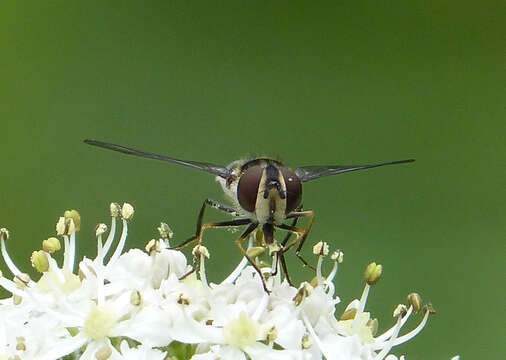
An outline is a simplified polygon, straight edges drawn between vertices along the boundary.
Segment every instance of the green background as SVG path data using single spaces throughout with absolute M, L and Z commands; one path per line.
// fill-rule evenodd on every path
M 198 209 L 206 196 L 222 201 L 221 190 L 210 175 L 174 165 L 134 158 L 84 145 L 84 138 L 95 138 L 186 159 L 226 164 L 249 153 L 276 155 L 290 165 L 369 163 L 415 157 L 417 163 L 349 174 L 308 183 L 304 187 L 304 205 L 318 214 L 308 242 L 324 240 L 346 253 L 337 281 L 337 291 L 345 303 L 362 293 L 362 270 L 371 259 L 384 264 L 384 277 L 372 291 L 368 307 L 380 321 L 380 331 L 392 325 L 391 311 L 410 291 L 417 290 L 439 310 L 416 340 L 395 349 L 395 354 L 407 353 L 409 359 L 447 359 L 458 353 L 466 359 L 505 357 L 504 264 L 505 242 L 505 36 L 506 8 L 502 1 L 280 2 L 243 2 L 161 1 L 131 2 L 3 1 L 0 7 L 0 225 L 10 228 L 9 250 L 19 267 L 30 272 L 29 255 L 43 239 L 54 234 L 54 223 L 66 208 L 79 209 L 83 220 L 82 233 L 78 235 L 80 255 L 94 255 L 92 231 L 96 223 L 109 220 L 108 203 L 113 201 L 133 203 L 136 211 L 127 246 L 141 247 L 156 234 L 155 228 L 161 219 L 170 223 L 180 241 L 192 234 Z M 232 233 L 218 230 L 205 234 L 212 257 L 208 265 L 209 279 L 219 281 L 241 259 Z M 290 258 L 290 267 L 297 282 L 310 278 L 311 274 Z M 210 211 L 209 219 L 222 218 Z

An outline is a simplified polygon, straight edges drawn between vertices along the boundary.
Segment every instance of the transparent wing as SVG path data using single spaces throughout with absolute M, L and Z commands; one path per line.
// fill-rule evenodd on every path
M 400 164 L 414 162 L 414 159 L 403 160 L 376 164 L 358 165 L 344 165 L 322 166 L 307 166 L 296 168 L 295 171 L 296 174 L 302 182 L 306 182 L 312 180 L 327 176 L 340 174 L 348 172 L 377 167 L 389 165 Z
M 185 161 L 165 156 L 142 151 L 137 150 L 122 146 L 118 145 L 95 140 L 87 139 L 83 141 L 87 144 L 100 147 L 111 150 L 120 152 L 125 154 L 164 161 L 173 163 L 196 169 L 204 171 L 221 177 L 227 179 L 230 174 L 228 169 L 222 166 L 207 163 L 191 161 Z

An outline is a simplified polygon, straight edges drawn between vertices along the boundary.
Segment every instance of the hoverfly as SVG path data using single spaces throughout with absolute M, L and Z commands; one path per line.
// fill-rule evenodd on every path
M 277 160 L 262 157 L 235 161 L 226 167 L 209 163 L 181 160 L 161 155 L 141 151 L 118 145 L 95 140 L 83 140 L 88 144 L 127 154 L 169 162 L 204 171 L 215 175 L 223 190 L 232 202 L 233 206 L 228 206 L 211 199 L 206 199 L 203 203 L 197 219 L 196 234 L 172 249 L 179 249 L 196 241 L 201 244 L 203 231 L 210 228 L 248 226 L 241 236 L 235 241 L 242 254 L 252 265 L 259 274 L 266 292 L 270 292 L 267 287 L 260 269 L 248 255 L 242 244 L 246 238 L 258 228 L 262 230 L 265 245 L 274 244 L 274 229 L 278 228 L 287 231 L 287 235 L 281 244 L 281 249 L 278 253 L 282 268 L 288 281 L 290 282 L 283 254 L 297 244 L 295 254 L 305 266 L 313 267 L 301 256 L 300 252 L 311 228 L 314 220 L 314 212 L 310 210 L 302 210 L 301 202 L 302 198 L 302 183 L 323 177 L 382 166 L 414 162 L 414 159 L 362 165 L 303 166 L 293 170 Z M 203 223 L 204 214 L 207 206 L 215 208 L 236 217 L 234 220 L 209 223 Z M 309 220 L 305 228 L 296 227 L 297 220 L 306 216 Z M 287 242 L 292 234 L 296 236 L 294 240 Z M 291 224 L 284 223 L 289 219 L 293 219 Z

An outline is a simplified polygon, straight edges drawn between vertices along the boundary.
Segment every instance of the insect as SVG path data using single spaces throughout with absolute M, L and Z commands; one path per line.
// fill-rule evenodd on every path
M 235 161 L 226 167 L 209 163 L 181 160 L 161 155 L 141 151 L 118 145 L 95 140 L 84 140 L 88 144 L 127 154 L 169 162 L 204 171 L 213 174 L 227 196 L 231 199 L 233 206 L 228 206 L 211 199 L 204 201 L 198 216 L 195 235 L 173 248 L 181 248 L 196 241 L 200 244 L 202 240 L 202 235 L 205 230 L 211 228 L 248 226 L 235 242 L 241 252 L 255 268 L 262 280 L 265 291 L 269 292 L 260 269 L 248 255 L 243 246 L 243 241 L 254 231 L 259 227 L 263 232 L 265 245 L 274 244 L 274 229 L 278 228 L 287 231 L 287 235 L 281 243 L 281 249 L 278 253 L 282 268 L 289 282 L 285 259 L 283 253 L 296 246 L 295 255 L 301 260 L 304 265 L 312 268 L 300 253 L 314 221 L 314 212 L 310 210 L 302 210 L 302 183 L 323 177 L 382 166 L 414 162 L 414 159 L 362 165 L 303 166 L 293 170 L 277 160 L 262 157 Z M 203 217 L 207 206 L 215 208 L 236 217 L 234 220 L 208 223 L 203 223 Z M 305 228 L 296 227 L 297 220 L 304 217 L 309 219 Z M 295 234 L 295 239 L 289 241 L 291 234 Z M 292 218 L 292 224 L 284 223 Z

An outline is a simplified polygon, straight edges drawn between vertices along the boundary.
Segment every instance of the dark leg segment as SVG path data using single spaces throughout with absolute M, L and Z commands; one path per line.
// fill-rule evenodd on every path
M 284 248 L 290 237 L 291 237 L 292 233 L 291 231 L 288 231 L 284 239 L 281 244 L 282 246 L 281 250 L 278 253 L 278 257 L 281 264 L 281 268 L 284 275 L 289 285 L 293 286 L 288 272 L 285 258 L 284 254 L 285 250 Z M 292 222 L 291 226 L 294 227 L 296 224 L 298 219 L 299 218 L 295 217 Z M 275 271 L 273 275 L 276 275 L 277 271 L 277 267 L 276 265 Z
M 202 224 L 203 218 L 205 212 L 206 206 L 210 206 L 216 209 L 226 212 L 235 216 L 238 216 L 236 210 L 231 207 L 222 204 L 214 200 L 210 199 L 207 199 L 204 201 L 198 216 L 195 236 L 193 236 L 186 240 L 182 243 L 176 246 L 171 247 L 171 249 L 180 249 L 184 247 L 198 239 L 201 239 L 201 236 L 204 229 Z M 204 224 L 205 227 L 235 226 L 245 225 L 251 221 L 243 221 L 247 219 L 238 219 L 242 222 L 237 224 L 237 221 L 222 222 L 216 223 Z
M 270 290 L 268 289 L 266 284 L 262 273 L 261 270 L 247 254 L 246 250 L 243 249 L 242 243 L 246 238 L 249 234 L 255 230 L 258 225 L 258 223 L 251 223 L 247 229 L 245 231 L 236 241 L 236 243 L 240 250 L 242 254 L 249 262 L 255 269 L 259 275 L 262 282 L 263 287 L 266 293 L 270 294 Z
M 296 244 L 298 244 L 295 254 L 304 265 L 309 267 L 315 271 L 315 267 L 310 265 L 300 254 L 301 249 L 311 229 L 314 219 L 314 213 L 311 209 L 307 211 L 294 212 L 288 215 L 287 218 L 292 218 L 309 217 L 310 219 L 308 224 L 304 230 L 298 227 L 284 224 L 278 225 L 277 227 L 288 231 L 296 234 L 296 239 L 290 242 L 284 247 L 283 252 L 287 251 Z
M 202 223 L 203 217 L 205 212 L 206 206 L 210 206 L 214 208 L 231 214 L 234 216 L 238 216 L 236 210 L 228 206 L 222 204 L 214 200 L 210 199 L 206 199 L 203 204 L 200 211 L 198 216 L 196 234 L 198 234 L 200 230 Z
M 233 227 L 246 225 L 251 223 L 251 219 L 238 219 L 236 220 L 226 221 L 222 222 L 210 223 L 206 223 L 200 226 L 196 235 L 193 236 L 186 240 L 182 243 L 173 247 L 170 247 L 170 249 L 179 249 L 183 248 L 197 240 L 201 243 L 203 231 L 210 228 L 227 227 Z

